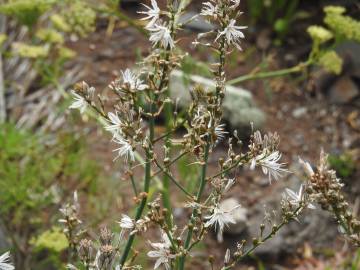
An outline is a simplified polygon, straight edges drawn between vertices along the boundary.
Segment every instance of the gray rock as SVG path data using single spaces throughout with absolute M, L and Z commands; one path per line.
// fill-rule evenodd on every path
M 248 134 L 251 126 L 250 123 L 252 122 L 255 129 L 260 129 L 263 125 L 265 121 L 265 116 L 263 112 L 255 106 L 251 93 L 248 91 L 238 87 L 226 86 L 226 95 L 223 104 L 224 119 L 229 122 L 232 128 L 238 130 L 243 135 Z M 173 99 L 178 99 L 178 105 L 184 107 L 188 106 L 191 99 L 189 91 L 193 86 L 198 84 L 204 86 L 205 89 L 213 92 L 215 85 L 213 81 L 203 77 L 195 75 L 185 75 L 181 70 L 174 70 L 170 77 L 170 94 Z
M 254 254 L 264 259 L 276 259 L 285 254 L 294 254 L 298 248 L 302 246 L 305 242 L 310 243 L 312 247 L 319 248 L 330 248 L 334 242 L 334 238 L 337 234 L 337 229 L 334 221 L 330 214 L 326 212 L 317 210 L 313 211 L 306 209 L 307 213 L 298 221 L 293 221 L 286 226 L 272 239 L 267 242 L 256 250 Z
M 336 49 L 336 50 L 342 57 L 346 57 L 350 59 L 351 59 L 353 67 L 359 69 L 360 67 L 360 57 L 359 59 L 360 51 L 360 45 L 358 42 L 354 41 L 344 41 L 346 42 L 342 42 Z
M 293 253 L 306 242 L 316 248 L 331 248 L 334 244 L 334 240 L 338 234 L 337 226 L 331 214 L 320 209 L 311 210 L 307 208 L 299 218 L 299 222 L 292 221 L 281 229 L 276 236 L 269 240 L 264 244 L 257 248 L 254 254 L 263 260 L 272 259 L 277 259 L 283 255 Z M 299 179 L 291 175 L 287 183 L 277 185 L 274 189 L 252 208 L 249 208 L 248 222 L 247 237 L 250 242 L 253 237 L 259 236 L 259 225 L 264 222 L 264 209 L 263 205 L 266 205 L 266 209 L 269 213 L 274 208 L 280 215 L 280 199 L 286 186 L 297 191 L 301 183 Z M 265 235 L 269 232 L 270 228 L 266 228 Z
M 339 78 L 334 84 L 333 84 L 329 90 L 328 94 L 330 101 L 330 102 L 338 104 L 345 104 L 350 102 L 354 99 L 360 95 L 360 90 L 356 84 L 350 77 L 346 76 Z

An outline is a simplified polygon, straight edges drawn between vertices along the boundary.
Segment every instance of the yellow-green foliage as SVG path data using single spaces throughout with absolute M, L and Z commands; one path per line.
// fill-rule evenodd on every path
M 63 15 L 65 21 L 71 27 L 71 31 L 77 34 L 82 37 L 86 36 L 89 33 L 95 31 L 95 25 L 96 15 L 95 11 L 88 6 L 84 1 L 76 1 L 69 2 L 72 3 L 68 5 L 68 9 L 65 9 Z
M 334 51 L 327 51 L 329 52 L 325 52 L 320 58 L 319 61 L 319 65 L 320 65 L 326 70 L 335 74 L 340 74 L 342 70 L 343 62 L 342 58 Z
M 308 28 L 307 31 L 313 40 L 319 44 L 322 44 L 328 41 L 333 38 L 333 34 L 328 30 L 325 28 L 321 26 L 319 26 L 313 25 Z
M 31 58 L 40 58 L 45 57 L 48 55 L 48 51 L 47 47 L 43 46 L 29 45 L 24 43 L 19 42 L 12 44 L 12 46 L 15 53 L 22 57 Z
M 36 33 L 36 37 L 43 41 L 51 43 L 56 43 L 60 44 L 64 43 L 64 39 L 63 35 L 59 32 L 55 30 L 47 28 L 40 28 Z
M 51 16 L 50 19 L 54 26 L 54 27 L 60 31 L 65 32 L 69 32 L 71 31 L 71 27 L 66 21 L 64 17 L 58 14 L 55 14 Z
M 5 41 L 6 41 L 7 37 L 8 36 L 4 34 L 0 34 L 0 48 Z
M 37 21 L 39 17 L 49 9 L 56 1 L 54 0 L 9 0 L 0 5 L 0 12 L 6 15 L 15 17 L 19 22 L 26 25 L 31 26 Z
M 59 227 L 54 227 L 50 230 L 45 231 L 37 237 L 32 239 L 30 242 L 37 249 L 43 250 L 42 249 L 50 250 L 54 252 L 59 253 L 67 249 L 69 245 L 67 238 Z
M 89 153 L 85 150 L 83 142 L 86 141 L 81 136 L 76 139 L 74 135 L 58 132 L 57 136 L 46 134 L 40 134 L 25 130 L 20 130 L 13 124 L 7 123 L 0 126 L 0 225 L 6 227 L 13 253 L 18 255 L 21 260 L 31 258 L 28 269 L 45 270 L 66 268 L 54 264 L 58 263 L 60 256 L 51 257 L 51 255 L 66 248 L 67 242 L 59 230 L 55 228 L 49 231 L 50 225 L 57 221 L 53 219 L 58 213 L 59 204 L 67 200 L 66 194 L 71 194 L 76 186 L 80 190 L 82 186 L 91 194 L 98 191 L 97 180 L 100 170 L 99 166 L 89 158 Z M 26 256 L 18 248 L 18 238 L 24 246 L 33 243 L 27 247 Z M 36 249 L 34 245 L 38 248 L 47 249 L 43 250 Z M 21 270 L 25 268 L 15 268 Z
M 61 47 L 58 52 L 59 54 L 59 58 L 64 59 L 70 59 L 76 56 L 76 52 L 75 52 L 72 50 L 65 47 Z
M 307 30 L 313 41 L 313 46 L 310 58 L 314 63 L 319 65 L 328 71 L 339 75 L 342 71 L 343 61 L 339 55 L 335 51 L 326 49 L 326 44 L 324 44 L 334 38 L 334 44 L 333 46 L 345 39 L 352 40 L 360 42 L 360 22 L 348 16 L 345 16 L 346 8 L 339 6 L 326 6 L 324 9 L 326 15 L 324 19 L 325 24 L 329 27 L 329 29 L 319 26 L 314 25 L 309 27 Z
M 360 22 L 348 16 L 345 16 L 346 9 L 342 7 L 334 6 L 330 6 L 323 8 L 326 14 L 324 22 L 328 25 L 330 29 L 332 29 L 335 34 L 350 40 L 354 40 L 360 42 Z

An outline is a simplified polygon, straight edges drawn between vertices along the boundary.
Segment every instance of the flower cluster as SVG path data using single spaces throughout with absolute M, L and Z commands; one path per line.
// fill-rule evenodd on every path
M 339 225 L 340 232 L 348 236 L 350 240 L 358 246 L 360 246 L 360 222 L 353 214 L 350 210 L 349 205 L 342 192 L 343 184 L 339 178 L 337 178 L 335 171 L 329 168 L 326 154 L 322 151 L 320 155 L 320 160 L 315 173 L 308 162 L 302 162 L 308 178 L 308 186 L 307 191 L 314 200 L 324 209 L 333 213 Z
M 5 270 L 14 270 L 15 268 L 12 264 L 10 260 L 10 252 L 6 252 L 0 256 L 0 269 Z
M 78 199 L 78 195 L 76 191 L 75 191 L 73 195 L 73 202 L 69 203 L 66 203 L 60 210 L 61 215 L 62 213 L 62 218 L 57 221 L 62 224 L 63 224 L 65 228 L 64 229 L 63 231 L 67 238 L 69 242 L 71 250 L 72 249 L 76 249 L 77 246 L 79 242 L 79 238 L 81 234 L 82 233 L 78 230 L 79 226 L 82 222 L 79 217 L 80 203 L 79 205 Z
M 105 227 L 100 230 L 99 245 L 95 245 L 92 241 L 87 239 L 82 239 L 79 243 L 78 248 L 78 255 L 81 262 L 86 269 L 96 270 L 107 269 L 121 269 L 115 262 L 115 257 L 117 253 L 117 247 L 114 238 L 114 234 L 108 229 Z M 76 266 L 72 264 L 68 264 L 66 269 L 77 270 L 79 269 Z
M 210 0 L 210 1 L 203 3 L 203 8 L 200 14 L 212 22 L 219 24 L 219 29 L 216 34 L 215 41 L 221 45 L 219 46 L 234 46 L 241 51 L 241 45 L 240 47 L 241 39 L 246 38 L 242 31 L 248 27 L 236 25 L 238 17 L 243 14 L 237 10 L 240 4 L 240 0 L 227 0 L 223 1 L 217 0 Z M 211 34 L 206 32 L 206 35 L 201 35 L 202 36 L 208 36 Z
M 288 172 L 288 170 L 284 169 L 284 163 L 278 163 L 282 155 L 277 149 L 280 141 L 277 133 L 270 133 L 265 135 L 263 139 L 261 133 L 258 131 L 253 134 L 251 138 L 250 144 L 249 146 L 252 157 L 250 165 L 250 169 L 254 169 L 257 165 L 261 167 L 264 174 L 268 176 L 270 184 L 272 180 L 277 180 L 281 178 L 283 174 Z
M 170 16 L 172 15 L 166 12 L 162 12 L 158 6 L 156 0 L 151 0 L 151 7 L 143 4 L 147 10 L 138 12 L 147 16 L 141 19 L 144 20 L 149 20 L 145 28 L 150 32 L 150 40 L 154 46 L 160 45 L 162 47 L 166 49 L 168 48 L 173 49 L 175 46 L 175 42 L 172 35 L 171 24 L 165 22 L 161 19 L 161 15 Z M 172 19 L 174 18 L 169 18 Z

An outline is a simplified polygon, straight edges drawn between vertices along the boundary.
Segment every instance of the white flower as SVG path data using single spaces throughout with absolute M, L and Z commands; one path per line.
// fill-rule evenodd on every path
M 165 26 L 157 24 L 155 24 L 150 28 L 148 29 L 151 33 L 149 40 L 153 43 L 154 46 L 160 43 L 165 49 L 169 47 L 170 47 L 171 50 L 175 45 L 175 44 L 171 36 L 171 33 L 169 29 Z
M 166 269 L 170 270 L 170 260 L 175 258 L 176 256 L 170 252 L 171 243 L 168 237 L 164 231 L 162 234 L 162 242 L 158 243 L 151 243 L 150 241 L 150 244 L 154 250 L 148 252 L 147 255 L 152 258 L 156 258 L 157 259 L 154 266 L 154 269 L 157 269 L 162 263 Z
M 297 193 L 290 189 L 286 188 L 286 192 L 289 198 L 289 202 L 295 207 L 299 207 L 300 203 L 304 202 L 305 197 L 304 189 L 304 185 L 301 185 L 299 190 Z M 315 206 L 310 203 L 308 203 L 307 207 L 311 209 L 315 209 Z
M 109 120 L 107 124 L 106 124 L 104 128 L 108 131 L 113 133 L 117 133 L 119 131 L 122 124 L 122 123 L 119 117 L 117 112 L 114 113 L 110 112 L 109 111 L 108 116 Z
M 240 4 L 240 0 L 231 0 L 230 3 L 231 1 L 232 5 L 230 8 L 234 9 L 238 7 Z
M 299 161 L 300 163 L 303 167 L 308 177 L 312 177 L 314 173 L 314 172 L 310 164 L 311 163 L 306 162 L 300 158 L 299 157 Z
M 225 124 L 221 124 L 215 127 L 215 134 L 217 138 L 217 142 L 218 142 L 224 139 L 226 135 L 227 134 L 229 133 L 224 130 L 225 128 Z
M 73 205 L 76 211 L 79 211 L 80 209 L 80 205 L 78 197 L 78 193 L 76 189 L 73 194 Z
M 278 180 L 283 174 L 288 172 L 289 171 L 283 168 L 281 168 L 285 165 L 282 163 L 278 163 L 281 157 L 281 154 L 277 151 L 273 152 L 269 155 L 267 155 L 265 151 L 263 153 L 259 155 L 252 159 L 250 167 L 250 169 L 254 169 L 257 163 L 261 166 L 262 170 L 265 175 L 268 175 L 270 183 L 271 183 L 272 179 Z
M 10 252 L 6 252 L 0 256 L 0 270 L 12 270 L 16 268 L 11 264 L 10 257 Z
M 217 206 L 213 209 L 213 213 L 210 215 L 204 218 L 209 220 L 205 223 L 205 227 L 215 226 L 215 230 L 219 231 L 218 232 L 218 234 L 222 235 L 225 226 L 228 226 L 228 224 L 233 223 L 234 225 L 235 221 L 231 211 L 235 210 L 238 206 L 239 207 L 241 206 L 239 205 L 236 207 L 229 211 L 225 211 L 220 208 Z
M 129 229 L 131 230 L 135 227 L 134 222 L 129 216 L 123 214 L 121 219 L 120 222 L 118 222 L 121 228 L 125 229 Z
M 88 105 L 87 100 L 86 102 L 85 98 L 78 94 L 74 91 L 72 89 L 71 93 L 74 97 L 74 101 L 75 100 L 69 107 L 71 109 L 79 109 L 80 113 L 84 113 Z
M 235 26 L 236 20 L 232 19 L 227 27 L 222 31 L 218 33 L 218 35 L 215 40 L 216 42 L 221 36 L 225 35 L 226 40 L 228 45 L 234 44 L 232 45 L 236 46 L 239 50 L 241 50 L 240 43 L 240 39 L 245 37 L 242 31 L 240 30 L 248 28 L 246 27 L 248 26 Z
M 230 249 L 227 249 L 225 255 L 224 259 L 224 263 L 227 264 L 229 263 L 231 258 L 231 254 Z
M 130 89 L 131 90 L 137 90 L 141 91 L 146 89 L 148 86 L 145 84 L 143 84 L 143 81 L 139 79 L 139 76 L 133 73 L 130 69 L 126 69 L 125 72 L 122 72 L 123 79 L 123 83 L 127 85 Z
M 228 180 L 226 186 L 225 184 L 224 192 L 225 192 L 229 191 L 232 186 L 233 186 L 235 182 L 235 178 L 231 178 L 229 179 Z
M 126 162 L 129 158 L 131 161 L 135 161 L 135 157 L 133 149 L 130 143 L 128 142 L 122 137 L 118 134 L 115 133 L 113 139 L 114 142 L 120 145 L 119 146 L 119 147 L 113 150 L 114 152 L 118 152 L 118 154 L 116 158 L 113 160 L 116 160 L 120 156 L 125 158 L 125 160 Z
M 204 4 L 203 2 L 203 7 L 201 11 L 200 15 L 205 16 L 215 16 L 218 10 L 218 6 L 217 5 L 213 5 L 213 4 L 209 2 L 205 2 Z
M 150 18 L 150 21 L 146 26 L 147 29 L 152 27 L 156 22 L 159 18 L 160 14 L 160 10 L 157 4 L 156 0 L 151 0 L 151 7 L 148 6 L 144 4 L 141 4 L 144 6 L 149 10 L 145 11 L 141 11 L 137 13 L 148 15 L 147 16 L 147 17 L 140 19 L 143 20 L 149 20 Z

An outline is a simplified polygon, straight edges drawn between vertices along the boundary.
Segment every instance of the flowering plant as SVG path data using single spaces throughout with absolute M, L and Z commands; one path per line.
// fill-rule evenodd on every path
M 99 241 L 96 245 L 90 240 L 81 238 L 77 196 L 74 203 L 66 205 L 61 211 L 64 217 L 60 220 L 65 226 L 65 232 L 73 249 L 78 254 L 79 262 L 67 265 L 69 269 L 140 269 L 136 262 L 137 253 L 134 249 L 135 238 L 140 237 L 151 227 L 155 226 L 159 230 L 160 240 L 149 242 L 150 251 L 146 254 L 155 260 L 154 269 L 162 266 L 166 269 L 176 269 L 183 270 L 194 247 L 203 241 L 210 229 L 216 230 L 220 239 L 225 227 L 234 222 L 233 212 L 241 205 L 229 210 L 223 210 L 220 205 L 221 200 L 237 181 L 232 174 L 241 168 L 260 168 L 268 178 L 270 183 L 280 179 L 288 171 L 280 160 L 282 156 L 278 148 L 280 140 L 276 132 L 263 135 L 258 131 L 252 134 L 247 151 L 237 151 L 236 147 L 240 142 L 236 132 L 229 134 L 224 130 L 221 105 L 226 94 L 227 79 L 225 69 L 227 54 L 233 50 L 241 50 L 241 41 L 245 36 L 243 32 L 247 27 L 239 25 L 240 12 L 239 8 L 240 0 L 210 0 L 204 4 L 200 15 L 204 17 L 217 27 L 215 31 L 199 34 L 193 45 L 202 46 L 217 52 L 217 60 L 213 65 L 214 89 L 205 89 L 201 85 L 189 90 L 192 98 L 187 111 L 181 115 L 177 111 L 177 103 L 169 98 L 169 77 L 172 70 L 177 67 L 184 56 L 177 48 L 177 35 L 184 25 L 179 19 L 189 1 L 168 1 L 167 10 L 160 9 L 156 1 L 152 0 L 150 5 L 140 12 L 148 22 L 145 28 L 149 31 L 152 50 L 135 71 L 128 69 L 122 72 L 120 77 L 110 83 L 109 88 L 113 93 L 112 104 L 107 104 L 107 99 L 100 94 L 95 97 L 95 89 L 84 82 L 77 84 L 73 91 L 74 101 L 69 108 L 79 109 L 80 113 L 93 112 L 97 114 L 106 131 L 110 132 L 115 148 L 115 160 L 122 160 L 128 168 L 128 173 L 135 197 L 136 209 L 134 217 L 123 214 L 119 224 L 122 233 L 115 234 L 104 227 L 101 231 Z M 222 270 L 231 269 L 240 261 L 273 236 L 284 226 L 292 220 L 296 220 L 306 208 L 315 209 L 314 202 L 326 193 L 315 185 L 316 181 L 312 168 L 308 163 L 302 162 L 311 179 L 303 184 L 298 192 L 286 189 L 281 203 L 282 209 L 280 222 L 269 225 L 259 224 L 260 233 L 250 244 L 243 241 L 237 244 L 235 251 L 226 250 Z M 183 186 L 172 169 L 177 162 L 185 156 L 191 159 L 198 170 L 197 192 L 194 194 Z M 184 226 L 175 223 L 170 196 L 171 185 L 185 195 L 185 203 L 192 213 Z M 209 159 L 220 141 L 229 137 L 227 155 L 218 160 L 217 172 L 210 174 L 208 170 Z M 345 222 L 340 210 L 333 204 L 332 209 L 347 232 L 355 230 L 353 223 Z M 155 133 L 155 122 L 165 113 L 167 131 L 162 134 Z M 135 179 L 133 171 L 138 166 L 144 166 L 142 189 L 139 186 L 140 179 Z M 160 183 L 160 195 L 153 200 L 150 195 L 150 188 Z M 180 138 L 174 133 L 181 128 L 186 133 Z M 180 145 L 181 151 L 176 154 L 171 150 Z M 164 148 L 162 153 L 157 150 L 157 144 Z M 323 165 L 319 170 L 319 174 L 325 174 Z M 162 182 L 157 176 L 163 175 Z M 307 192 L 312 188 L 313 192 Z

